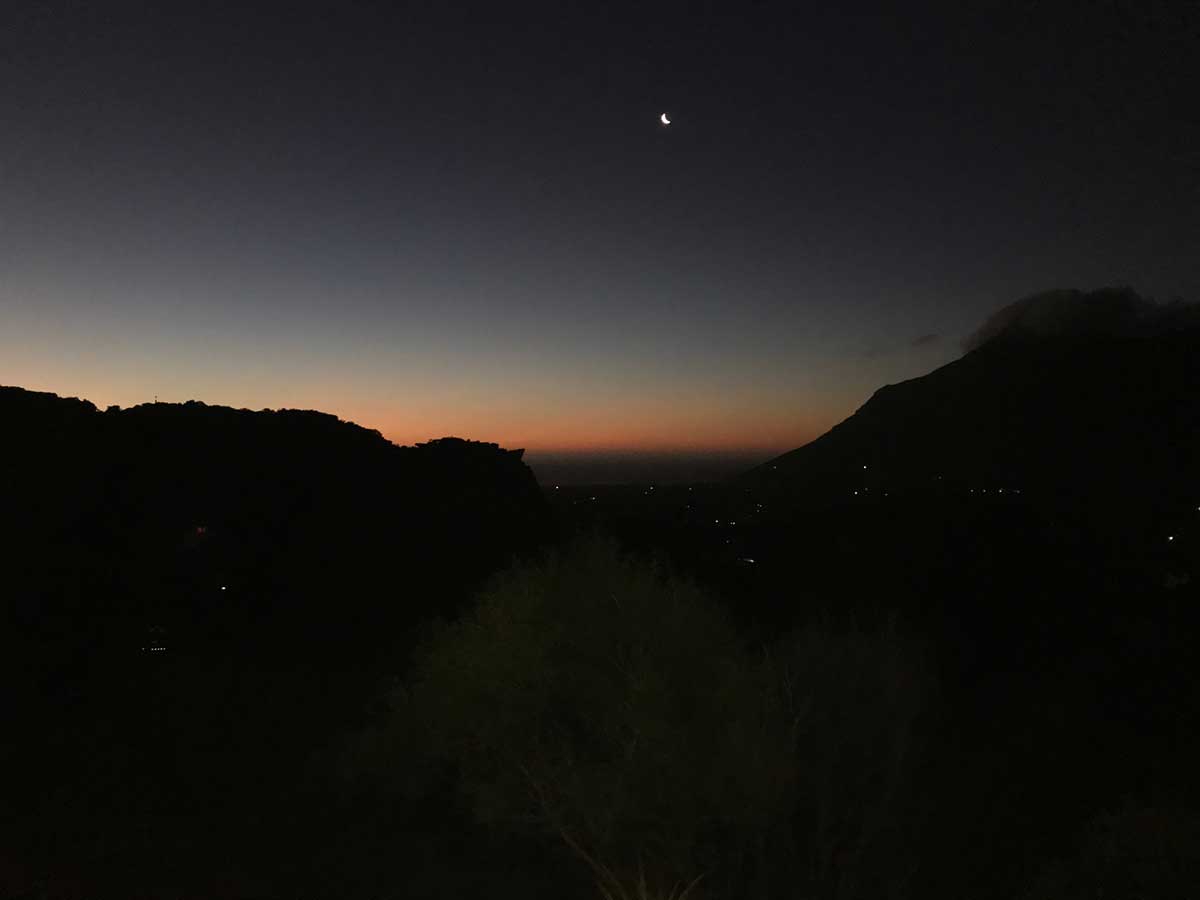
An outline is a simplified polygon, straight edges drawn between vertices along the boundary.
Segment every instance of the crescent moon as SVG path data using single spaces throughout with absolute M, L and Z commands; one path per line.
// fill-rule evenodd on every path
M 662 113 L 660 116 L 660 120 L 663 125 L 670 125 L 671 123 L 666 113 Z

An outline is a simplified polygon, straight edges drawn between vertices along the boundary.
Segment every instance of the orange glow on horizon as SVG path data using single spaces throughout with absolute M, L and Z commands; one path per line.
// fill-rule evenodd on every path
M 345 384 L 306 385 L 280 390 L 270 384 L 257 391 L 214 384 L 210 390 L 170 391 L 176 385 L 164 385 L 158 401 L 177 404 L 194 398 L 208 404 L 250 409 L 305 409 L 322 411 L 378 432 L 397 445 L 410 445 L 449 436 L 488 442 L 542 456 L 730 455 L 770 457 L 808 443 L 850 412 L 811 409 L 806 416 L 783 419 L 769 403 L 732 403 L 729 398 L 714 397 L 708 409 L 696 398 L 669 406 L 643 398 L 623 401 L 613 397 L 578 408 L 534 408 L 523 402 L 500 408 L 477 402 L 451 403 L 449 398 L 372 397 L 364 403 Z M 30 390 L 89 400 L 102 410 L 111 404 L 129 407 L 154 401 L 154 396 L 143 396 L 128 383 L 83 389 L 50 377 L 1 380 Z
M 625 422 L 596 422 L 562 418 L 531 423 L 482 421 L 473 427 L 459 418 L 421 423 L 408 419 L 399 423 L 392 417 L 351 416 L 350 420 L 378 430 L 389 440 L 398 444 L 413 444 L 445 436 L 453 436 L 496 443 L 507 448 L 521 448 L 538 455 L 618 455 L 653 454 L 776 455 L 807 443 L 825 431 L 836 417 L 827 425 L 815 416 L 804 422 L 772 422 L 767 414 L 757 421 L 740 418 L 731 421 L 708 421 L 701 426 L 689 421 L 673 421 L 665 415 L 654 421 L 632 416 Z

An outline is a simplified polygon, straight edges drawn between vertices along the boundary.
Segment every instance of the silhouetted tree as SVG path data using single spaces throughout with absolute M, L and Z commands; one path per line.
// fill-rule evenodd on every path
M 552 835 L 590 868 L 600 888 L 615 897 L 634 895 L 644 881 L 659 892 L 703 878 L 703 893 L 726 897 L 787 895 L 800 886 L 842 897 L 862 896 L 854 885 L 876 883 L 862 874 L 868 865 L 896 867 L 886 851 L 894 842 L 902 785 L 910 765 L 911 728 L 924 691 L 910 648 L 891 634 L 873 636 L 813 628 L 795 635 L 768 653 L 749 654 L 717 606 L 696 587 L 648 563 L 624 556 L 611 541 L 592 537 L 541 563 L 520 565 L 505 573 L 464 618 L 437 631 L 422 648 L 410 680 L 396 693 L 392 719 L 370 741 L 378 765 L 408 769 L 417 751 L 427 764 L 451 763 L 479 821 Z
M 653 884 L 666 885 L 703 874 L 709 861 L 699 853 L 706 836 L 768 820 L 776 800 L 769 778 L 780 770 L 780 760 L 760 758 L 778 750 L 765 741 L 762 705 L 736 637 L 719 610 L 692 585 L 622 556 L 612 542 L 593 538 L 539 564 L 518 566 L 504 575 L 467 616 L 438 633 L 421 656 L 412 680 L 398 699 L 405 723 L 428 730 L 434 753 L 454 761 L 478 817 L 486 822 L 533 825 L 552 834 L 589 866 L 600 885 L 614 892 L 627 889 L 643 870 Z

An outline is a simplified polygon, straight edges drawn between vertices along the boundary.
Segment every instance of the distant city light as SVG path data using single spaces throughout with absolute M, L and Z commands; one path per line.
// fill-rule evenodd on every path
M 1175 538 L 1173 535 L 1169 535 L 1167 539 L 1168 541 L 1169 542 L 1173 542 Z
M 220 586 L 220 588 L 221 591 L 226 591 L 227 589 L 228 588 L 224 585 Z

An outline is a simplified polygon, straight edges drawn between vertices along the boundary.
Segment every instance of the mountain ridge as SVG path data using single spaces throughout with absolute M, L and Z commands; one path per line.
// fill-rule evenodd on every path
M 145 624 L 170 625 L 175 638 L 221 648 L 230 629 L 282 653 L 334 651 L 333 631 L 352 636 L 360 651 L 386 646 L 386 628 L 448 612 L 509 556 L 539 545 L 549 520 L 544 498 L 520 451 L 451 437 L 412 446 L 393 445 L 377 432 L 314 410 L 242 411 L 195 401 L 179 404 L 156 403 L 99 411 L 90 401 L 0 386 L 0 416 L 6 439 L 0 447 L 0 487 L 9 514 L 0 521 L 0 552 L 9 576 L 9 601 L 2 609 L 18 632 L 55 619 L 87 621 L 76 633 L 90 635 L 99 648 L 106 633 L 120 646 L 135 641 Z
M 1193 387 L 1200 382 L 1200 307 L 1178 303 L 1159 308 L 1126 291 L 1051 292 L 1011 304 L 976 333 L 987 336 L 959 358 L 923 376 L 879 388 L 858 410 L 817 439 L 746 472 L 741 481 L 761 490 L 795 498 L 830 499 L 929 488 L 935 481 L 964 490 L 1030 490 L 1076 496 L 1100 489 L 1130 503 L 1185 482 L 1195 487 L 1200 446 L 1200 405 Z

